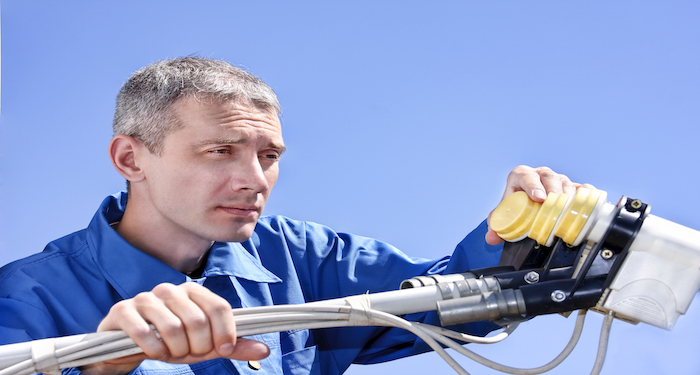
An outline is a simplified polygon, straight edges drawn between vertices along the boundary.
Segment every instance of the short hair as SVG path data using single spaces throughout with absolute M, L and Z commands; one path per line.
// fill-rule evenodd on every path
M 198 57 L 185 57 L 157 62 L 135 72 L 122 87 L 118 95 L 113 123 L 114 135 L 125 134 L 140 140 L 151 153 L 158 155 L 162 152 L 164 138 L 182 126 L 171 108 L 174 103 L 183 98 L 194 98 L 198 100 L 209 100 L 232 101 L 252 105 L 260 111 L 274 111 L 279 117 L 281 109 L 276 95 L 272 89 L 258 78 L 242 69 L 223 61 Z

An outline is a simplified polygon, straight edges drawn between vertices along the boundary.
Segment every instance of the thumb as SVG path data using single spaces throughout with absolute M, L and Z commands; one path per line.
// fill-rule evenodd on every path
M 490 245 L 498 245 L 504 242 L 504 240 L 500 237 L 499 237 L 497 233 L 489 227 L 487 232 L 485 236 L 485 241 Z

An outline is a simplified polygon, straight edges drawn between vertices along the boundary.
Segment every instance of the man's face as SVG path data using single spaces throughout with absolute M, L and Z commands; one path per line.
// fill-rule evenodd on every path
M 268 199 L 270 192 L 277 180 L 279 171 L 279 159 L 284 150 L 280 121 L 274 113 L 260 112 L 251 105 L 228 102 L 201 103 L 193 99 L 182 99 L 173 105 L 173 110 L 183 127 L 165 137 L 161 156 L 148 154 L 142 166 L 146 176 L 148 201 L 152 208 L 154 219 L 169 232 L 187 236 L 194 240 L 241 242 L 250 237 Z

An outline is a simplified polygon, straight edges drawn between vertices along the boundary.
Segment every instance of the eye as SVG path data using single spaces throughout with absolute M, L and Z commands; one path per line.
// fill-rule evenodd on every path
M 212 154 L 222 155 L 225 154 L 230 154 L 230 150 L 227 148 L 217 148 L 215 149 L 209 150 L 208 152 Z
M 279 152 L 271 151 L 270 152 L 266 152 L 262 153 L 260 157 L 263 159 L 267 159 L 272 161 L 276 161 L 280 159 L 280 154 Z

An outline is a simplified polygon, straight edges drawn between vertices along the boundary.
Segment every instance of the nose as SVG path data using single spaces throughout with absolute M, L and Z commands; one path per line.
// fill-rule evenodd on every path
M 270 188 L 263 168 L 256 154 L 255 156 L 248 157 L 244 160 L 240 160 L 241 162 L 233 174 L 232 183 L 232 187 L 234 191 L 246 190 L 255 193 L 261 193 L 266 191 Z

